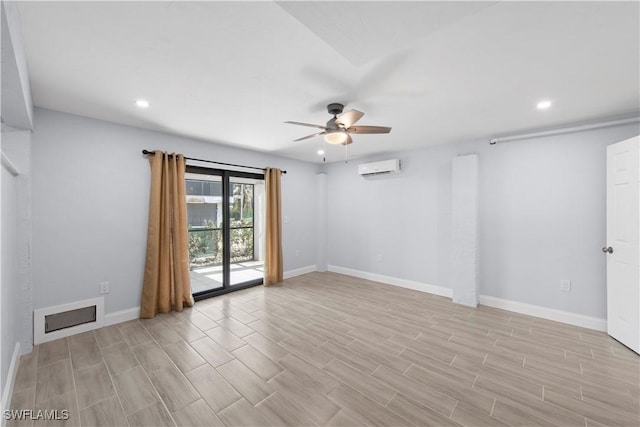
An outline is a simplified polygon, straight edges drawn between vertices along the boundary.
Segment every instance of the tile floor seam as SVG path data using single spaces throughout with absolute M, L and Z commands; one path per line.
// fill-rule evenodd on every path
M 69 354 L 69 363 L 70 365 L 73 384 L 74 395 L 76 406 L 78 421 L 78 425 L 81 426 L 82 424 L 80 416 L 80 407 L 78 395 L 77 390 L 75 375 L 75 371 L 73 369 L 73 364 L 71 356 L 71 349 L 70 340 L 67 338 L 66 340 L 68 348 Z
M 229 382 L 229 386 L 233 388 L 236 393 L 238 393 L 238 398 L 231 402 L 229 404 L 217 411 L 212 408 L 211 408 L 213 412 L 217 415 L 226 409 L 239 401 L 239 400 L 244 399 L 246 400 L 244 396 L 236 389 Z M 249 403 L 251 402 L 246 401 Z
M 35 372 L 33 390 L 33 404 L 35 408 L 36 402 L 37 392 L 38 370 L 39 372 L 38 365 L 38 358 L 37 360 L 38 355 L 36 355 L 35 363 L 36 367 Z
M 257 408 L 258 404 L 259 405 L 266 400 L 277 393 L 277 391 L 273 391 L 273 392 L 266 396 L 266 397 L 259 401 L 254 405 L 253 406 Z M 251 403 L 250 401 L 249 403 Z
M 456 401 L 455 401 L 451 411 L 449 415 L 449 418 L 452 418 L 453 414 L 454 413 L 457 406 L 459 402 L 459 401 L 457 398 Z
M 133 348 L 127 341 L 127 345 L 128 345 L 131 352 L 138 363 L 137 367 L 140 367 L 146 379 L 154 390 L 155 396 L 158 400 L 140 409 L 135 412 L 128 415 L 124 413 L 125 417 L 130 426 L 129 417 L 145 409 L 149 408 L 157 403 L 157 401 L 160 401 L 167 412 L 171 417 L 171 415 L 166 405 L 154 384 L 151 380 L 147 371 L 138 358 L 138 357 L 133 350 Z M 143 324 L 138 319 L 138 324 L 146 330 Z M 156 342 L 152 335 L 152 341 Z M 133 367 L 129 369 L 136 369 Z M 174 422 L 175 425 L 175 419 Z
M 388 400 L 388 402 L 383 406 L 388 408 L 388 406 L 399 393 L 396 391 L 394 391 L 394 395 Z M 398 414 L 396 413 L 396 415 L 400 415 Z
M 413 362 L 408 362 L 410 363 L 408 367 L 401 373 L 401 375 L 405 375 L 408 370 L 412 367 L 416 365 L 413 364 Z
M 177 425 L 166 404 L 166 403 L 159 392 L 155 384 L 154 384 L 144 366 L 140 365 L 145 376 L 153 388 L 156 394 L 157 399 L 162 405 L 169 416 L 175 425 Z M 159 402 L 154 402 L 154 403 L 131 414 L 127 416 L 127 420 L 130 424 L 129 419 L 128 421 L 129 416 L 133 416 L 135 413 L 139 413 L 142 410 L 151 407 Z M 137 357 L 135 354 L 135 352 L 133 357 Z M 157 342 L 155 344 L 159 346 Z M 178 369 L 175 365 L 173 366 Z M 155 338 L 153 341 L 155 342 Z
M 106 359 L 104 358 L 104 354 L 103 350 L 100 345 L 98 341 L 98 346 L 102 357 L 106 367 L 115 395 L 123 415 L 126 421 L 128 426 L 130 426 L 129 420 L 125 413 L 123 404 L 122 403 L 121 398 L 117 390 L 116 386 L 115 381 L 112 374 L 110 369 L 106 365 Z M 135 359 L 135 354 L 133 354 L 133 355 Z M 123 337 L 123 342 L 125 342 Z M 97 336 L 96 339 L 97 341 Z
M 544 400 L 544 402 L 557 408 L 559 408 L 565 411 L 571 412 L 573 414 L 579 417 L 586 418 L 584 419 L 589 418 L 584 415 L 576 412 L 570 408 L 563 407 L 559 405 L 554 403 L 547 400 Z M 599 423 L 602 424 L 604 423 Z

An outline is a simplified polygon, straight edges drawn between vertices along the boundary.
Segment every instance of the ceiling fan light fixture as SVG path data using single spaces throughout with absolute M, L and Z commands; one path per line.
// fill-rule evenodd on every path
M 343 130 L 331 130 L 326 133 L 324 137 L 326 142 L 330 144 L 344 144 L 348 139 L 348 134 Z

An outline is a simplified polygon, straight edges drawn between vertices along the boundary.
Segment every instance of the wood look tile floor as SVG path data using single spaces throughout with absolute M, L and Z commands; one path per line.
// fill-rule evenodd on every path
M 473 309 L 452 304 L 450 299 L 332 273 L 310 273 L 271 287 L 256 287 L 196 303 L 192 309 L 158 316 L 151 320 L 135 320 L 40 345 L 20 360 L 11 409 L 68 409 L 70 418 L 66 421 L 9 421 L 7 425 L 140 426 L 188 425 L 199 426 L 358 426 L 362 425 L 471 426 L 639 426 L 640 357 L 603 333 L 487 307 Z

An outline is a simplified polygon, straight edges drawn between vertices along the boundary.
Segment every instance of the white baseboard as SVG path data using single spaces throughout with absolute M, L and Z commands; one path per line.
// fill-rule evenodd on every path
M 524 303 L 480 294 L 479 299 L 481 305 L 502 309 L 509 311 L 564 323 L 600 331 L 607 331 L 607 320 L 603 319 L 555 309 Z M 378 282 L 451 298 L 452 290 L 444 287 L 403 279 L 337 266 L 329 265 L 328 271 Z M 104 326 L 116 324 L 139 318 L 140 307 L 118 311 L 104 315 Z M 309 266 L 284 272 L 285 279 L 317 271 L 316 266 Z
M 545 307 L 483 295 L 479 295 L 479 301 L 481 305 L 502 309 L 513 312 L 555 321 L 599 331 L 607 331 L 607 320 L 603 319 L 579 314 Z M 452 290 L 448 288 L 402 279 L 347 268 L 343 267 L 330 265 L 328 271 L 397 286 L 433 294 L 451 298 L 452 296 Z
M 112 325 L 132 320 L 139 319 L 140 315 L 140 306 L 132 308 L 104 314 L 104 326 Z M 316 266 L 312 265 L 284 272 L 284 277 L 285 279 L 305 274 L 316 271 Z
M 480 295 L 480 304 L 483 305 L 541 318 L 595 330 L 602 331 L 607 331 L 607 320 L 603 319 L 555 309 L 489 296 L 484 295 Z
M 122 310 L 116 312 L 105 314 L 104 321 L 105 326 L 113 325 L 140 318 L 140 306 Z M 284 272 L 283 275 L 285 279 L 305 274 L 316 271 L 316 266 L 312 265 Z
M 140 316 L 140 307 L 134 307 L 134 308 L 122 310 L 116 312 L 105 314 L 104 318 L 105 318 L 104 324 L 107 326 L 125 322 L 128 321 L 138 319 Z
M 452 298 L 452 290 L 444 287 L 403 279 L 357 270 L 332 265 L 328 265 L 328 271 L 374 281 L 415 290 L 437 295 Z
M 15 381 L 19 366 L 21 350 L 20 342 L 17 342 L 15 346 L 11 361 L 7 375 L 6 383 L 2 392 L 1 414 L 4 415 L 4 411 L 9 409 L 13 392 Z M 3 415 L 0 422 L 2 427 L 6 426 L 6 421 Z
M 317 269 L 315 265 L 312 265 L 288 271 L 285 271 L 283 274 L 284 279 L 286 279 L 313 272 L 317 271 Z

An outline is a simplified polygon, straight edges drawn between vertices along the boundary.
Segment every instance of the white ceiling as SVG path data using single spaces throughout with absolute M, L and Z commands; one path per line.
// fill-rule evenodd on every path
M 640 13 L 638 2 L 223 2 L 51 2 L 24 2 L 20 6 L 34 105 L 42 107 L 315 162 L 323 160 L 315 152 L 322 147 L 322 137 L 295 143 L 291 140 L 313 133 L 314 129 L 283 124 L 287 120 L 324 124 L 330 118 L 325 107 L 328 102 L 342 102 L 366 113 L 359 123 L 394 127 L 390 135 L 356 135 L 348 153 L 353 157 L 473 139 L 639 112 Z M 327 146 L 327 162 L 344 159 L 343 146 Z M 535 104 L 541 99 L 551 99 L 555 105 L 547 111 L 536 111 Z M 151 108 L 142 111 L 133 104 L 138 97 L 150 100 Z

